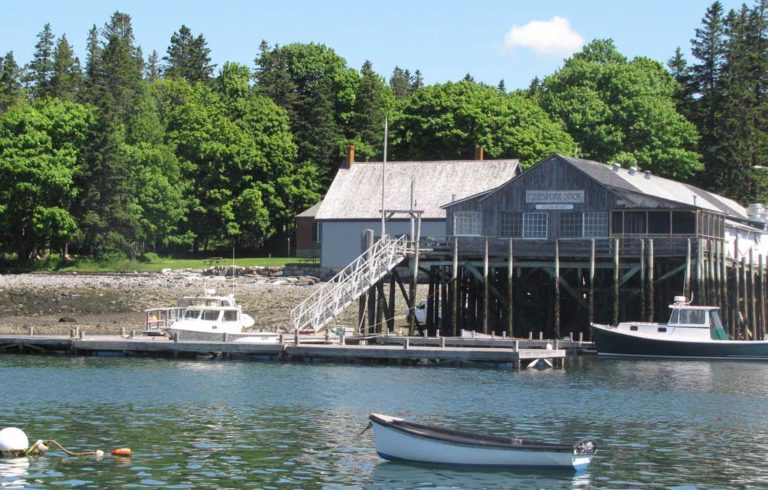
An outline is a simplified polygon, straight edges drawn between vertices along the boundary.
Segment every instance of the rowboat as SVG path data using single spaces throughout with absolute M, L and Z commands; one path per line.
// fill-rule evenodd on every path
M 369 418 L 374 431 L 374 437 L 377 452 L 380 457 L 387 460 L 434 464 L 493 467 L 539 467 L 582 468 L 589 464 L 596 453 L 598 447 L 591 441 L 585 440 L 572 445 L 532 441 L 514 437 L 510 438 L 480 434 L 408 422 L 403 419 L 380 414 L 372 413 Z
M 718 314 L 719 308 L 714 306 L 693 306 L 684 296 L 676 296 L 672 305 L 669 320 L 665 323 L 635 322 L 622 322 L 615 326 L 596 324 L 591 325 L 593 338 L 598 354 L 604 356 L 621 356 L 750 360 L 768 360 L 768 340 L 732 340 L 723 327 Z

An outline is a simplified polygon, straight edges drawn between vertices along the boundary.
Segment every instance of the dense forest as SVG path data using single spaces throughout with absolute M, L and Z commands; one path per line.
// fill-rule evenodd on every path
M 686 60 L 679 47 L 666 64 L 642 57 L 627 60 L 609 39 L 591 41 L 569 58 L 557 72 L 531 82 L 528 89 L 507 91 L 502 80 L 496 87 L 476 82 L 469 73 L 463 80 L 425 85 L 420 71 L 396 68 L 387 80 L 368 61 L 356 70 L 330 47 L 315 43 L 255 46 L 253 67 L 229 62 L 215 67 L 205 37 L 183 25 L 171 35 L 165 55 L 154 51 L 145 56 L 134 37 L 130 15 L 116 11 L 102 28 L 91 27 L 82 63 L 64 33 L 57 37 L 50 23 L 41 27 L 33 58 L 23 65 L 10 50 L 0 57 L 0 254 L 24 263 L 52 253 L 64 260 L 71 255 L 139 257 L 148 253 L 184 255 L 232 247 L 259 254 L 292 235 L 294 215 L 318 201 L 333 178 L 348 144 L 354 144 L 359 161 L 382 159 L 385 115 L 389 122 L 389 160 L 471 159 L 476 146 L 482 146 L 488 158 L 519 158 L 525 167 L 554 152 L 638 167 L 660 175 L 696 184 L 744 203 L 766 200 L 768 175 L 753 167 L 768 164 L 768 0 L 727 12 L 718 1 L 707 9 L 691 41 L 692 60 Z

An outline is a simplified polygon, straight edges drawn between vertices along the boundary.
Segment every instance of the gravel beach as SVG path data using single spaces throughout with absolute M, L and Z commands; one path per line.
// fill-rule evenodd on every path
M 76 326 L 88 334 L 119 334 L 122 326 L 127 332 L 143 330 L 143 310 L 150 307 L 171 306 L 182 296 L 202 295 L 204 287 L 216 289 L 217 294 L 228 294 L 232 289 L 232 279 L 221 276 L 204 276 L 198 271 L 176 271 L 169 273 L 77 274 L 34 273 L 0 275 L 0 334 L 26 334 L 32 326 L 35 334 L 51 334 L 66 335 Z M 266 278 L 259 276 L 239 276 L 234 281 L 235 294 L 244 311 L 255 318 L 257 328 L 267 330 L 290 330 L 290 310 L 323 284 L 289 278 Z M 356 324 L 357 306 L 352 304 L 337 320 L 336 324 L 352 326 Z M 399 297 L 397 310 L 402 318 L 406 312 L 404 302 Z
M 143 329 L 143 310 L 150 307 L 173 306 L 178 299 L 184 296 L 201 295 L 205 287 L 215 289 L 218 295 L 231 293 L 233 281 L 222 276 L 204 276 L 198 272 L 174 272 L 165 274 L 156 273 L 112 274 L 53 274 L 39 273 L 12 275 L 0 275 L 0 334 L 16 334 L 27 333 L 32 325 L 36 334 L 66 334 L 76 326 L 89 334 L 116 334 L 124 327 L 126 331 Z M 304 286 L 282 283 L 274 284 L 262 278 L 242 276 L 234 280 L 235 295 L 245 311 L 255 318 L 258 326 L 266 329 L 289 328 L 291 309 L 315 290 L 320 285 Z M 75 321 L 61 322 L 64 318 Z

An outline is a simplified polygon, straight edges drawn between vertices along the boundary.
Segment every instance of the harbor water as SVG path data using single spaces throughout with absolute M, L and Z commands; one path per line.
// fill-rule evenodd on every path
M 45 456 L 0 461 L 0 488 L 381 488 L 765 488 L 768 484 L 768 363 L 606 359 L 587 356 L 568 359 L 563 370 L 512 370 L 217 361 L 183 361 L 118 358 L 86 358 L 2 355 L 0 359 L 0 427 L 17 426 L 32 439 L 54 439 L 74 451 L 131 447 L 134 457 L 69 458 L 54 449 Z M 459 468 L 427 467 L 385 462 L 376 456 L 371 430 L 361 434 L 371 411 L 457 428 L 557 442 L 595 439 L 600 449 L 591 466 L 580 472 L 541 470 L 493 471 Z

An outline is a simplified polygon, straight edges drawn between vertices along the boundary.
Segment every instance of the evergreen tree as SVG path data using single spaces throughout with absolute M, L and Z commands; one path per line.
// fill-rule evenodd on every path
M 182 25 L 180 29 L 172 35 L 169 47 L 167 49 L 167 54 L 163 59 L 166 63 L 165 76 L 172 78 L 183 78 L 192 83 L 199 82 L 206 82 L 210 80 L 215 66 L 210 63 L 210 51 L 203 35 L 199 35 L 195 38 L 190 30 L 186 25 Z
M 14 58 L 12 51 L 8 51 L 3 59 L 2 68 L 0 72 L 0 113 L 4 112 L 23 98 L 20 69 Z
M 497 87 L 497 89 L 500 93 L 505 94 L 506 92 L 505 82 L 504 79 L 501 79 L 498 84 Z
M 259 92 L 269 97 L 288 112 L 298 151 L 298 161 L 318 166 L 324 183 L 329 183 L 336 170 L 347 140 L 348 126 L 353 114 L 356 87 L 359 83 L 359 74 L 346 66 L 346 61 L 326 46 L 317 44 L 292 44 L 271 49 L 262 44 L 260 55 L 256 62 L 257 67 L 255 76 Z
M 411 78 L 408 70 L 404 70 L 397 66 L 394 69 L 389 81 L 389 85 L 395 97 L 399 99 L 405 99 L 411 94 Z
M 412 94 L 424 86 L 423 80 L 423 76 L 418 68 L 414 73 L 413 77 L 411 78 L 409 90 L 410 94 Z
M 50 91 L 51 79 L 53 75 L 54 65 L 54 36 L 50 24 L 46 23 L 41 31 L 38 35 L 38 41 L 35 47 L 34 57 L 32 61 L 29 65 L 28 79 L 30 84 L 32 97 L 41 98 L 51 95 Z
M 99 33 L 95 24 L 89 31 L 87 39 L 86 54 L 86 63 L 84 77 L 84 91 L 82 99 L 88 102 L 94 103 L 100 97 L 99 90 L 100 86 L 99 79 L 101 72 L 101 59 L 103 55 L 103 48 L 99 40 Z
M 354 111 L 349 136 L 355 144 L 356 156 L 365 161 L 375 156 L 380 156 L 382 151 L 384 117 L 387 112 L 391 97 L 384 81 L 373 69 L 371 62 L 366 60 L 361 69 L 360 76 L 360 84 L 355 99 Z
M 679 85 L 676 96 L 678 110 L 690 119 L 693 119 L 690 110 L 693 104 L 693 87 L 690 69 L 681 50 L 678 46 L 675 51 L 674 56 L 667 61 L 667 66 L 672 76 Z
M 50 92 L 52 96 L 73 101 L 78 98 L 80 89 L 82 82 L 82 75 L 78 58 L 75 56 L 71 46 L 67 40 L 65 35 L 62 35 L 56 45 L 53 56 L 53 71 L 50 86 Z
M 144 77 L 147 81 L 152 82 L 157 81 L 160 77 L 160 70 L 158 54 L 156 50 L 153 50 L 149 56 L 147 60 L 144 73 Z
M 693 89 L 698 96 L 692 109 L 691 113 L 701 135 L 700 148 L 710 179 L 714 170 L 712 167 L 717 151 L 715 144 L 718 120 L 723 108 L 724 100 L 721 92 L 725 50 L 725 35 L 724 30 L 723 7 L 719 1 L 715 1 L 707 10 L 702 21 L 702 27 L 695 29 L 695 38 L 691 40 L 691 52 L 699 62 L 691 66 L 691 78 Z

